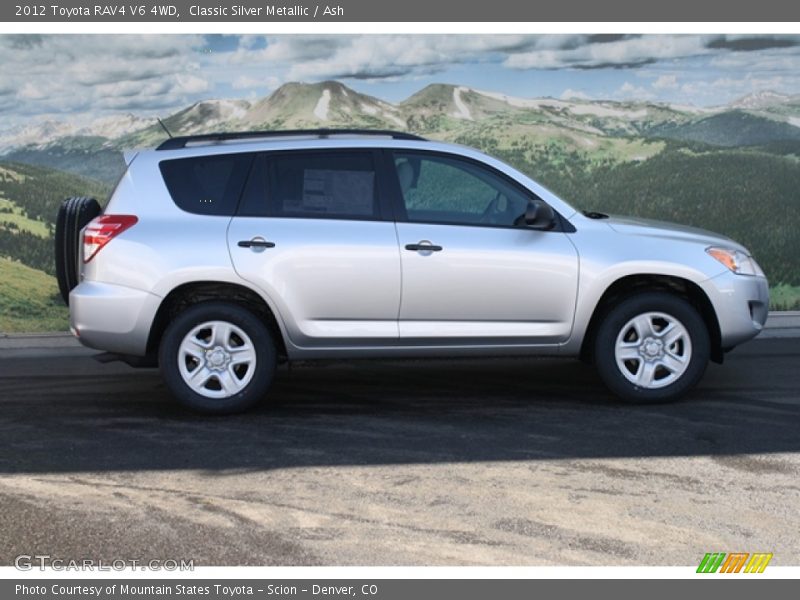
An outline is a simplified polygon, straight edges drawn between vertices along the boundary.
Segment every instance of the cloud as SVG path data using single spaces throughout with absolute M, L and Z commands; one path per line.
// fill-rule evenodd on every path
M 115 36 L 93 35 L 28 35 L 22 36 L 0 36 L 0 81 L 13 91 L 10 95 L 18 102 L 17 115 L 34 114 L 60 114 L 89 110 L 100 112 L 132 108 L 154 110 L 186 102 L 198 95 L 208 92 L 214 85 L 201 73 L 200 59 L 194 48 L 202 44 L 200 36 L 152 36 L 130 35 Z
M 591 36 L 582 36 L 582 44 L 565 44 L 551 49 L 538 44 L 532 51 L 511 54 L 504 63 L 508 68 L 525 70 L 532 69 L 558 69 L 563 68 L 586 69 L 611 68 L 632 68 L 648 64 L 661 60 L 698 56 L 713 52 L 707 46 L 707 37 L 695 35 L 648 35 L 644 36 L 622 36 L 601 42 L 593 41 Z
M 376 80 L 437 73 L 453 65 L 493 60 L 498 63 L 507 53 L 527 51 L 537 43 L 549 45 L 563 45 L 576 36 L 558 36 L 560 40 L 550 39 L 554 36 L 500 35 L 477 36 L 466 35 L 302 36 L 265 37 L 262 41 L 250 38 L 246 44 L 240 44 L 235 52 L 218 54 L 212 58 L 217 66 L 269 65 L 270 69 L 284 73 L 285 80 L 320 80 L 336 78 L 345 79 Z
M 235 78 L 232 82 L 233 89 L 241 90 L 258 89 L 273 89 L 280 85 L 280 79 L 274 76 L 262 77 L 255 77 L 247 75 L 242 75 Z
M 4 116 L 0 129 L 35 115 L 93 115 L 134 110 L 145 115 L 170 113 L 200 99 L 262 95 L 286 82 L 340 79 L 363 91 L 408 89 L 444 79 L 479 86 L 478 77 L 486 76 L 486 87 L 514 95 L 518 81 L 528 91 L 534 78 L 552 95 L 570 85 L 560 96 L 567 98 L 600 97 L 648 99 L 676 99 L 709 104 L 766 88 L 795 94 L 800 88 L 800 35 L 625 35 L 621 34 L 485 35 L 257 35 L 235 36 L 159 35 L 0 35 L 0 108 Z M 569 80 L 550 71 L 570 70 Z
M 641 86 L 636 86 L 636 85 L 626 81 L 622 85 L 615 93 L 615 96 L 622 99 L 645 100 L 651 99 L 655 97 L 655 94 L 649 90 Z
M 233 65 L 268 64 L 285 73 L 289 80 L 318 80 L 336 78 L 367 80 L 430 75 L 453 66 L 489 62 L 514 70 L 597 69 L 635 69 L 661 61 L 671 61 L 697 57 L 717 57 L 761 54 L 765 50 L 793 50 L 800 46 L 800 36 L 666 35 L 662 34 L 642 35 L 602 34 L 591 35 L 555 34 L 551 35 L 462 35 L 262 36 L 253 36 L 240 43 L 236 52 L 219 55 L 218 59 Z
M 736 53 L 726 52 L 713 57 L 710 62 L 710 66 L 719 69 L 732 71 L 743 70 L 754 72 L 797 71 L 800 60 L 800 48 L 795 47 L 780 49 L 774 49 L 757 52 L 740 52 Z
M 203 78 L 196 75 L 188 74 L 176 74 L 175 79 L 176 83 L 175 90 L 176 92 L 191 95 L 207 91 L 211 88 L 210 82 Z
M 4 36 L 4 42 L 9 47 L 19 49 L 27 49 L 42 45 L 43 36 L 36 34 L 12 34 Z
M 248 35 L 240 35 L 238 44 L 239 48 L 252 50 L 255 49 L 262 48 L 266 45 L 265 36 L 261 35 Z
M 785 94 L 796 94 L 800 87 L 800 73 L 796 69 L 781 74 L 773 73 L 744 73 L 740 72 L 711 78 L 698 78 L 682 83 L 677 91 L 685 98 L 691 98 L 692 103 L 700 105 L 722 105 L 756 92 L 772 91 Z
M 769 49 L 795 47 L 800 45 L 800 40 L 795 36 L 756 36 L 734 35 L 727 35 L 725 36 L 716 37 L 707 42 L 707 48 L 714 49 L 729 50 L 739 52 L 751 52 Z
M 506 67 L 517 69 L 557 69 L 561 68 L 590 69 L 607 68 L 630 69 L 660 61 L 712 55 L 750 53 L 768 50 L 797 48 L 800 44 L 800 36 L 670 35 L 642 35 L 538 36 L 528 51 L 509 54 L 505 62 Z
M 679 88 L 676 75 L 671 74 L 669 75 L 661 75 L 652 83 L 652 87 L 656 89 L 663 90 L 670 90 Z
M 588 100 L 592 98 L 586 93 L 580 90 L 575 90 L 568 88 L 560 95 L 560 99 L 565 100 L 576 100 L 574 99 L 583 100 Z
M 42 90 L 36 86 L 26 82 L 18 92 L 18 97 L 25 100 L 36 100 L 44 98 L 46 96 Z

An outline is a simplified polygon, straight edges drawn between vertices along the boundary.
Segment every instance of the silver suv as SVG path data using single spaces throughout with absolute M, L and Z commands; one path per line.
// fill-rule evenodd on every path
M 764 274 L 744 246 L 713 233 L 669 224 L 580 212 L 514 168 L 473 149 L 387 131 L 317 130 L 204 135 L 169 139 L 156 149 L 126 154 L 127 169 L 102 215 L 95 201 L 71 198 L 62 208 L 57 227 L 57 262 L 60 286 L 70 306 L 72 331 L 86 345 L 133 364 L 159 365 L 169 389 L 184 405 L 208 413 L 228 413 L 246 409 L 266 396 L 279 360 L 381 357 L 547 355 L 578 357 L 594 363 L 607 387 L 623 399 L 640 403 L 679 398 L 699 381 L 709 359 L 722 362 L 723 353 L 759 334 L 768 314 L 768 286 Z

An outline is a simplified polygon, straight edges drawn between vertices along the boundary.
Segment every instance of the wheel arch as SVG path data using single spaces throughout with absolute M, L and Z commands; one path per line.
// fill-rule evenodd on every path
M 642 292 L 667 292 L 688 301 L 697 310 L 707 327 L 711 346 L 711 360 L 718 363 L 723 361 L 724 352 L 722 348 L 720 328 L 714 308 L 706 293 L 695 283 L 687 279 L 675 276 L 655 274 L 637 274 L 622 277 L 616 280 L 606 288 L 595 307 L 581 345 L 580 359 L 586 362 L 594 362 L 593 351 L 595 338 L 600 324 L 611 308 L 623 299 Z
M 165 330 L 171 319 L 188 307 L 202 302 L 213 301 L 231 302 L 249 310 L 264 322 L 275 339 L 278 356 L 282 358 L 286 357 L 287 353 L 284 333 L 276 314 L 262 295 L 243 285 L 217 281 L 201 281 L 181 284 L 169 292 L 160 303 L 150 328 L 147 344 L 147 356 L 157 356 L 159 346 Z

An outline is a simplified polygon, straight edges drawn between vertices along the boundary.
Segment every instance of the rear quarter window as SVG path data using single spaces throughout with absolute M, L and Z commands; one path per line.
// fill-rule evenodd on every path
M 196 214 L 224 216 L 231 216 L 235 214 L 240 195 L 253 158 L 253 154 L 229 154 L 223 155 L 202 156 L 161 161 L 159 166 L 166 186 L 175 204 L 184 211 Z

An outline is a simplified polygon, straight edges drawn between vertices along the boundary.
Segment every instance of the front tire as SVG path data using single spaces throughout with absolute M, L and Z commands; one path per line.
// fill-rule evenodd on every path
M 165 383 L 179 402 L 193 410 L 208 414 L 232 414 L 249 409 L 264 398 L 274 377 L 276 362 L 275 343 L 266 325 L 247 309 L 235 304 L 223 302 L 204 302 L 190 307 L 176 317 L 165 331 L 159 348 L 159 363 Z
M 676 400 L 693 388 L 703 376 L 710 354 L 710 341 L 707 327 L 697 310 L 684 299 L 667 293 L 651 292 L 632 296 L 616 305 L 606 314 L 597 332 L 594 349 L 595 364 L 602 379 L 608 388 L 623 400 L 636 403 L 656 403 Z

